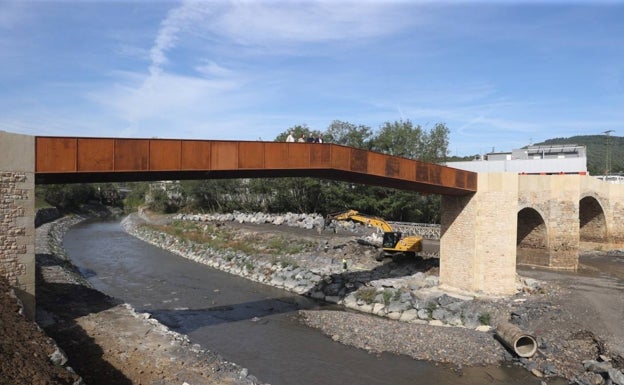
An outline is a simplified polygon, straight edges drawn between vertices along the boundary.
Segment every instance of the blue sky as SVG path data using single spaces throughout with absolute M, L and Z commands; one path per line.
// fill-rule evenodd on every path
M 507 151 L 550 138 L 600 134 L 613 129 L 612 135 L 624 136 L 624 1 L 317 1 L 68 1 L 0 1 L 0 130 L 35 135 L 256 140 L 271 140 L 294 125 L 304 125 L 323 132 L 334 119 L 377 129 L 386 122 L 409 120 L 427 129 L 444 122 L 450 130 L 450 155 L 470 155 L 492 151 Z

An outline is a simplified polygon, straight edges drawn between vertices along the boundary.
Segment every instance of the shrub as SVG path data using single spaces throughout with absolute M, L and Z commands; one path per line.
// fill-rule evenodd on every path
M 370 304 L 374 302 L 376 295 L 376 289 L 374 288 L 369 287 L 366 287 L 362 288 L 356 292 L 356 298 L 363 301 L 368 304 Z

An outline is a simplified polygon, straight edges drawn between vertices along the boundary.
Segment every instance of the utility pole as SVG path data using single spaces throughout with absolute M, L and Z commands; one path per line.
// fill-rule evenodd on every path
M 606 150 L 605 171 L 605 175 L 608 176 L 610 172 L 611 166 L 610 142 L 610 134 L 615 131 L 613 130 L 608 130 L 604 132 L 603 132 L 606 136 Z

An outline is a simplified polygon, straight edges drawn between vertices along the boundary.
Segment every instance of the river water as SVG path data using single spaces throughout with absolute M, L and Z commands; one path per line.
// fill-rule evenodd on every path
M 540 384 L 540 381 L 521 368 L 508 366 L 492 367 L 463 368 L 461 375 L 446 367 L 391 354 L 374 355 L 333 341 L 316 330 L 302 325 L 297 318 L 297 309 L 331 309 L 340 310 L 285 291 L 256 283 L 188 260 L 150 245 L 127 234 L 117 221 L 84 223 L 75 226 L 65 235 L 64 246 L 73 261 L 96 289 L 131 304 L 138 312 L 148 312 L 161 322 L 177 332 L 188 335 L 191 340 L 206 349 L 220 353 L 225 359 L 245 367 L 261 381 L 276 385 L 388 384 L 397 385 L 455 384 L 460 385 L 503 384 L 520 385 Z

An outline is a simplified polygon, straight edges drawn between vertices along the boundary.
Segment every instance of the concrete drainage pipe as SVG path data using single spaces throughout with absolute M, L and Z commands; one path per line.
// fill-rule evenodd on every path
M 537 352 L 537 343 L 534 337 L 524 333 L 516 326 L 507 322 L 500 322 L 496 328 L 496 333 L 498 336 L 506 346 L 513 350 L 518 356 L 526 358 L 532 357 Z

